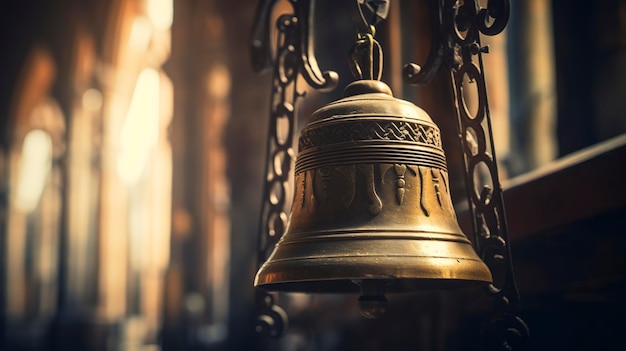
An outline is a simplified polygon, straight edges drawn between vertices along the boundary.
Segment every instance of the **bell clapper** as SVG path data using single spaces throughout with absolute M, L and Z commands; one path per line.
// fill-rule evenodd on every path
M 388 281 L 371 279 L 373 280 L 353 280 L 354 283 L 360 286 L 361 290 L 361 294 L 358 300 L 361 315 L 368 319 L 378 319 L 386 312 L 387 306 L 387 300 L 385 296 L 385 288 L 391 283 Z

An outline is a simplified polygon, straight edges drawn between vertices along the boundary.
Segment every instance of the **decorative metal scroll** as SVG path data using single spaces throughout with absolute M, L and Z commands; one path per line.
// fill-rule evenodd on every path
M 525 350 L 528 343 L 529 331 L 523 320 L 517 315 L 520 303 L 519 293 L 516 286 L 512 264 L 508 229 L 506 221 L 502 189 L 499 179 L 485 81 L 485 77 L 481 53 L 488 53 L 488 47 L 481 46 L 480 35 L 497 35 L 504 29 L 508 21 L 510 4 L 508 0 L 489 0 L 486 8 L 481 8 L 476 0 L 431 0 L 432 7 L 433 39 L 431 52 L 423 68 L 413 63 L 404 67 L 404 79 L 411 84 L 426 84 L 441 68 L 449 70 L 458 120 L 459 133 L 464 152 L 465 172 L 470 211 L 472 216 L 475 236 L 474 244 L 477 251 L 490 269 L 494 277 L 494 282 L 489 288 L 490 294 L 495 298 L 496 313 L 484 327 L 483 338 L 489 350 Z M 466 82 L 476 84 L 477 108 L 471 112 L 464 89 L 468 86 Z
M 273 66 L 273 77 L 270 101 L 270 118 L 266 159 L 266 175 L 263 191 L 263 198 L 257 258 L 258 268 L 262 265 L 286 229 L 290 200 L 288 196 L 294 157 L 293 145 L 296 106 L 298 99 L 304 95 L 298 91 L 296 83 L 298 76 L 302 76 L 310 86 L 316 89 L 325 90 L 334 88 L 338 81 L 338 75 L 331 71 L 321 72 L 314 55 L 312 35 L 313 23 L 312 19 L 314 0 L 289 0 L 295 13 L 280 15 L 277 20 L 276 58 L 272 58 L 270 43 L 270 25 L 272 12 L 278 0 L 262 0 L 259 4 L 252 38 L 251 51 L 253 68 L 259 72 L 264 71 Z M 283 309 L 276 304 L 277 295 L 257 288 L 255 297 L 257 310 L 256 330 L 273 337 L 280 337 L 287 328 L 288 319 Z

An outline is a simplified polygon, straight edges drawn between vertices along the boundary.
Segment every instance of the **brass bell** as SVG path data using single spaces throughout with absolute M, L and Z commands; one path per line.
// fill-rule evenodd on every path
M 374 318 L 380 315 L 385 292 L 405 292 L 421 290 L 435 290 L 488 284 L 492 282 L 491 272 L 477 255 L 468 239 L 459 227 L 450 197 L 446 160 L 442 147 L 439 129 L 425 111 L 411 103 L 394 97 L 386 84 L 376 80 L 359 80 L 349 85 L 344 92 L 345 97 L 317 110 L 300 133 L 298 155 L 295 167 L 295 191 L 289 223 L 285 233 L 256 275 L 254 286 L 273 291 L 298 292 L 362 292 L 360 303 L 365 316 Z

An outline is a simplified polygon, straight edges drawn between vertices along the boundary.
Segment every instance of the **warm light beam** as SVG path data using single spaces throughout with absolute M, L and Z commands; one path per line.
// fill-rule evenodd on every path
M 20 164 L 15 206 L 25 212 L 29 212 L 35 209 L 42 194 L 51 165 L 52 151 L 52 142 L 50 136 L 42 130 L 37 129 L 29 132 L 24 139 Z
M 172 0 L 147 0 L 147 12 L 150 19 L 155 28 L 162 30 L 167 30 L 171 27 L 173 20 L 173 4 Z
M 140 73 L 132 96 L 130 106 L 121 133 L 121 137 L 120 152 L 118 160 L 118 173 L 121 179 L 128 184 L 132 184 L 139 180 L 151 151 L 158 141 L 160 77 L 158 72 L 151 68 L 147 68 Z

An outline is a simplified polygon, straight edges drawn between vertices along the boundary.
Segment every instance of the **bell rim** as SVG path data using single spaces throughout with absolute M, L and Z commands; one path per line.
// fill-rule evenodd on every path
M 254 279 L 254 286 L 262 289 L 271 291 L 317 293 L 359 293 L 359 288 L 355 281 L 371 280 L 392 282 L 387 288 L 387 292 L 393 293 L 470 288 L 485 286 L 493 283 L 492 274 L 484 263 L 480 259 L 464 258 L 428 257 L 428 264 L 420 264 L 420 260 L 414 257 L 400 256 L 389 257 L 381 256 L 360 257 L 352 262 L 347 262 L 346 257 L 337 258 L 305 259 L 271 262 L 266 262 L 261 268 Z M 413 259 L 412 265 L 407 260 Z

